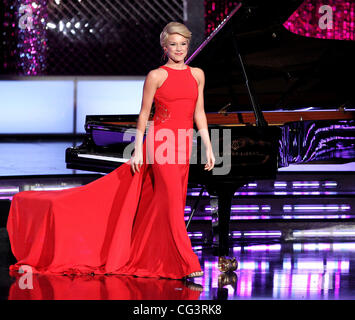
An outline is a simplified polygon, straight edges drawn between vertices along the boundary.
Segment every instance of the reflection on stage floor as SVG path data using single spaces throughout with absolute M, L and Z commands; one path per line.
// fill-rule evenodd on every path
M 31 274 L 26 271 L 22 274 L 9 274 L 5 265 L 1 269 L 2 289 L 2 299 L 17 300 L 78 300 L 228 300 L 253 299 L 280 299 L 284 300 L 299 299 L 323 300 L 344 299 L 349 300 L 355 298 L 355 242 L 339 242 L 297 243 L 286 243 L 251 244 L 233 247 L 233 254 L 239 262 L 239 267 L 236 272 L 226 273 L 220 273 L 217 268 L 217 258 L 210 253 L 208 248 L 194 247 L 195 251 L 198 255 L 204 271 L 204 276 L 186 281 L 166 279 L 140 278 L 131 276 L 105 275 L 68 276 Z M 8 284 L 6 293 L 6 283 Z

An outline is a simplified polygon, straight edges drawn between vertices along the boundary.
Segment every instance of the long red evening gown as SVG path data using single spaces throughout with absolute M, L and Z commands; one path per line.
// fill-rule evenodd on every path
M 202 271 L 197 257 L 192 249 L 185 225 L 184 214 L 192 140 L 193 116 L 198 94 L 197 83 L 189 68 L 178 70 L 162 66 L 168 73 L 168 77 L 157 90 L 154 98 L 156 109 L 153 119 L 155 125 L 149 127 L 147 136 L 143 144 L 144 162 L 139 172 L 133 173 L 130 166 L 130 160 L 108 174 L 86 185 L 57 191 L 25 191 L 17 193 L 13 198 L 7 225 L 12 251 L 18 262 L 10 267 L 10 271 L 17 271 L 21 265 L 30 265 L 34 273 L 59 274 L 85 274 L 89 273 L 102 274 L 108 273 L 115 274 L 181 279 L 193 272 Z M 189 134 L 181 138 L 177 129 L 187 129 Z M 166 157 L 170 163 L 162 163 L 160 157 Z M 165 131 L 169 139 L 159 137 Z M 152 161 L 154 154 L 158 161 Z

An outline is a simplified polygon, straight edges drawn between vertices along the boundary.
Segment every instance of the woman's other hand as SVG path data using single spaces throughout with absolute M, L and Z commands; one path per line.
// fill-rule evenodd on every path
M 143 163 L 143 154 L 142 150 L 135 150 L 131 158 L 131 167 L 134 174 L 136 171 L 140 172 L 139 168 L 140 169 Z
M 207 162 L 205 166 L 204 170 L 208 170 L 209 171 L 213 169 L 215 164 L 215 156 L 214 156 L 212 148 L 208 148 L 206 151 L 206 154 Z

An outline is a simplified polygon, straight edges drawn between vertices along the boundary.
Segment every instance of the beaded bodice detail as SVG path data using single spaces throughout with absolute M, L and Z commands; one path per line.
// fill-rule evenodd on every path
M 153 119 L 155 125 L 169 125 L 185 127 L 187 124 L 192 125 L 193 119 L 193 115 L 198 95 L 198 86 L 196 80 L 192 74 L 189 66 L 186 66 L 186 69 L 179 70 L 164 66 L 160 66 L 168 72 L 168 76 L 161 86 L 157 89 L 154 97 L 155 111 Z

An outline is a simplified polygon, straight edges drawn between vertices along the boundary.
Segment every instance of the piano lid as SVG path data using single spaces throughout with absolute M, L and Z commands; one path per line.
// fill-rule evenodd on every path
M 290 32 L 284 25 L 297 9 L 301 9 L 303 0 L 267 1 L 244 0 L 240 8 L 236 7 L 205 41 L 192 54 L 186 62 L 193 67 L 199 67 L 203 69 L 206 77 L 205 92 L 205 112 L 216 112 L 230 104 L 228 111 L 253 111 L 239 62 L 233 44 L 232 31 L 234 31 L 250 82 L 254 88 L 256 99 L 261 110 L 293 110 L 305 108 L 324 109 L 332 109 L 342 107 L 351 108 L 355 107 L 354 91 L 351 79 L 355 76 L 355 42 L 312 38 Z M 332 15 L 335 20 L 337 15 Z M 317 0 L 305 0 L 308 2 Z

